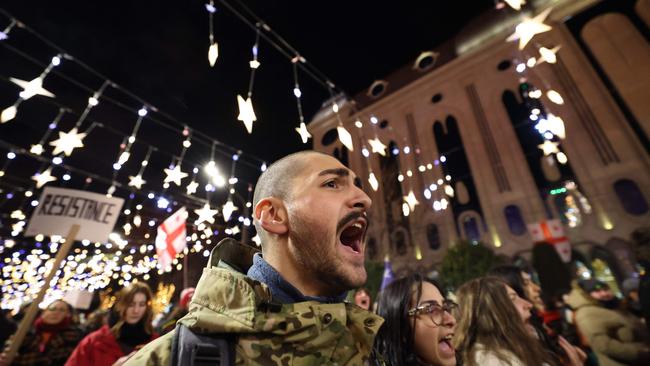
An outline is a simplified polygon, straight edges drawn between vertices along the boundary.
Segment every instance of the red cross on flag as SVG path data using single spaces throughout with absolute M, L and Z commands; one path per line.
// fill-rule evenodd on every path
M 560 220 L 556 219 L 552 220 L 549 220 L 527 225 L 531 236 L 534 242 L 537 243 L 544 242 L 553 245 L 563 262 L 568 263 L 571 261 L 571 248 L 570 243 L 565 234 L 564 228 Z
M 161 269 L 167 272 L 171 271 L 172 262 L 178 253 L 180 253 L 186 246 L 186 220 L 188 216 L 187 210 L 183 207 L 164 220 L 157 230 L 156 245 L 157 259 Z

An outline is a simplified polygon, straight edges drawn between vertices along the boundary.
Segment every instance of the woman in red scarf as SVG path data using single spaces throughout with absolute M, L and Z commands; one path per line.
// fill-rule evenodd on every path
M 40 317 L 35 321 L 33 329 L 24 340 L 19 352 L 12 365 L 27 366 L 60 366 L 64 365 L 66 361 L 82 337 L 82 332 L 72 323 L 72 308 L 69 304 L 62 300 L 56 300 L 44 309 Z
M 110 366 L 115 364 L 120 365 L 134 352 L 157 336 L 153 331 L 152 324 L 152 294 L 150 288 L 144 283 L 138 282 L 124 288 L 118 293 L 116 302 L 109 318 L 109 323 L 98 330 L 89 334 L 81 341 L 68 360 L 65 366 Z

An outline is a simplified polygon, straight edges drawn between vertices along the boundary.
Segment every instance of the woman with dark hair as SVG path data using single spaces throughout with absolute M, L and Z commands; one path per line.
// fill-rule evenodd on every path
M 64 365 L 66 361 L 77 345 L 82 336 L 82 332 L 74 325 L 72 320 L 73 314 L 73 307 L 63 300 L 55 300 L 47 306 L 36 320 L 33 327 L 24 340 L 12 365 L 36 366 L 45 365 Z M 0 357 L 0 364 L 3 364 L 2 357 Z
M 468 366 L 482 365 L 541 366 L 558 364 L 552 355 L 543 348 L 528 328 L 526 322 L 530 316 L 530 311 L 533 305 L 528 301 L 520 297 L 513 289 L 500 279 L 493 277 L 486 277 L 472 280 L 461 286 L 457 292 L 457 296 L 460 306 L 460 315 L 454 343 L 461 353 L 464 364 Z M 581 365 L 584 361 L 583 357 L 572 350 L 572 346 L 560 337 L 560 346 L 571 356 L 571 365 Z
M 456 321 L 452 313 L 458 307 L 452 301 L 445 299 L 438 285 L 418 274 L 413 274 L 404 278 L 395 280 L 383 290 L 377 301 L 377 313 L 386 320 L 376 336 L 373 358 L 377 365 L 440 365 L 449 366 L 456 365 L 456 359 L 455 350 L 451 342 L 454 332 Z
M 152 319 L 153 313 L 151 303 L 153 297 L 150 288 L 144 283 L 138 282 L 122 289 L 117 295 L 117 299 L 109 317 L 108 324 L 104 325 L 98 330 L 91 333 L 83 339 L 68 360 L 65 366 L 109 366 L 125 362 L 131 354 L 150 341 L 157 337 L 152 328 Z

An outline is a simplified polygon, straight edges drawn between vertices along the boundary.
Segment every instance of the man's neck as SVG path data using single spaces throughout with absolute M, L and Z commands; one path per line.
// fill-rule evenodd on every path
M 301 285 L 310 280 L 304 277 L 300 277 L 283 267 L 282 264 L 278 264 L 258 254 L 255 256 L 253 265 L 248 272 L 248 276 L 254 279 L 264 283 L 270 288 L 272 296 L 274 300 L 282 303 L 292 303 L 306 301 L 316 301 L 326 303 L 333 303 L 342 302 L 345 298 L 346 293 L 338 294 L 333 296 L 323 295 L 323 293 L 316 290 L 311 290 Z

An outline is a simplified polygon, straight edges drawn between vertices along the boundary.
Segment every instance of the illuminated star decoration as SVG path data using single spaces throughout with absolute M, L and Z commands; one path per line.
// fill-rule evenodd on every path
M 546 119 L 541 119 L 535 126 L 539 133 L 543 134 L 546 132 L 550 132 L 554 135 L 561 139 L 565 139 L 566 135 L 565 129 L 564 122 L 561 117 L 556 116 L 548 112 Z
M 419 204 L 419 202 L 416 198 L 412 190 L 411 190 L 408 195 L 403 197 L 403 198 L 405 202 L 409 206 L 410 210 L 410 211 L 414 211 L 415 207 L 415 206 Z
M 383 156 L 386 156 L 386 151 L 385 151 L 387 147 L 376 137 L 373 139 L 369 139 L 368 141 L 371 146 L 372 152 L 373 153 L 378 153 Z
M 38 94 L 39 95 L 46 96 L 51 98 L 55 98 L 55 95 L 42 87 L 43 81 L 43 77 L 38 77 L 30 81 L 27 81 L 15 78 L 10 78 L 11 81 L 16 84 L 23 88 L 23 91 L 19 93 L 20 98 L 26 100 Z
M 519 40 L 519 49 L 523 50 L 530 40 L 537 34 L 549 31 L 553 28 L 543 23 L 543 22 L 547 17 L 552 9 L 553 8 L 549 8 L 532 18 L 526 17 L 521 23 L 516 26 L 515 32 L 507 38 L 507 41 Z
M 239 95 L 237 97 L 239 109 L 239 114 L 237 119 L 243 122 L 245 126 L 248 133 L 251 134 L 253 127 L 253 122 L 257 120 L 253 109 L 252 102 L 250 98 L 245 99 Z
M 138 188 L 136 189 L 141 189 L 143 184 L 147 183 L 145 182 L 147 181 L 143 180 L 141 175 L 139 174 L 135 176 L 129 176 L 130 181 L 129 181 L 128 185 L 131 186 Z
M 542 151 L 543 149 L 544 156 L 548 156 L 552 154 L 557 153 L 559 152 L 558 148 L 558 144 L 557 142 L 553 142 L 549 140 L 545 140 L 543 144 L 538 145 L 538 146 Z
M 189 175 L 188 174 L 181 171 L 180 165 L 176 165 L 171 169 L 164 169 L 165 174 L 167 175 L 165 179 L 164 178 L 164 183 L 174 182 L 177 186 L 181 186 L 181 180 Z
M 309 138 L 313 137 L 312 136 L 308 131 L 304 122 L 301 122 L 299 128 L 295 128 L 295 129 L 299 134 L 303 143 L 307 143 Z
M 36 145 L 31 145 L 30 152 L 31 153 L 36 155 L 40 155 L 42 154 L 44 150 L 42 145 L 40 144 L 34 144 Z
M 556 46 L 555 48 L 549 49 L 544 47 L 540 47 L 539 52 L 541 57 L 537 59 L 536 64 L 539 64 L 543 62 L 554 64 L 557 62 L 557 58 L 556 54 L 562 46 Z
M 518 11 L 521 10 L 521 6 L 525 4 L 527 2 L 524 0 L 504 0 L 504 2 L 510 6 L 512 8 Z
M 337 130 L 339 139 L 344 146 L 350 151 L 354 151 L 351 134 L 341 125 L 337 127 Z
M 186 191 L 188 195 L 195 194 L 199 185 L 196 181 L 192 181 L 186 188 Z
M 193 211 L 199 216 L 195 222 L 195 225 L 198 225 L 203 222 L 208 222 L 212 225 L 215 221 L 214 216 L 217 214 L 218 210 L 212 210 L 209 205 L 207 202 L 201 209 L 197 209 Z
M 230 199 L 223 205 L 222 209 L 222 213 L 224 218 L 225 223 L 229 221 L 231 216 L 234 211 L 238 210 L 238 206 L 237 208 Z
M 36 188 L 39 189 L 49 182 L 52 182 L 57 180 L 57 178 L 51 175 L 51 171 L 51 167 L 41 173 L 38 173 L 30 178 L 36 182 Z
M 51 142 L 50 141 L 50 145 L 55 147 L 51 155 L 57 155 L 62 152 L 67 156 L 70 156 L 74 148 L 80 148 L 84 146 L 82 140 L 86 137 L 86 133 L 77 133 L 77 126 L 67 133 L 59 131 L 59 138 Z

